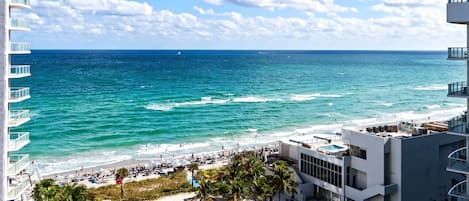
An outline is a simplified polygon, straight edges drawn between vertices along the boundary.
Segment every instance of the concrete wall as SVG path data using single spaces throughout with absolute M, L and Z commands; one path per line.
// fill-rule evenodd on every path
M 366 150 L 366 159 L 362 159 L 354 156 L 351 157 L 351 167 L 358 170 L 366 173 L 366 182 L 367 188 L 375 186 L 384 184 L 384 173 L 385 165 L 384 158 L 386 139 L 382 137 L 359 133 L 353 131 L 349 131 L 345 129 L 342 132 L 344 142 L 361 148 Z
M 398 189 L 398 197 L 392 196 L 393 200 L 445 200 L 447 197 L 447 193 L 452 185 L 451 180 L 456 179 L 460 181 L 464 179 L 464 176 L 446 171 L 447 161 L 448 155 L 454 150 L 464 145 L 464 138 L 456 136 L 448 135 L 443 133 L 439 133 L 426 136 L 422 136 L 405 139 L 393 139 L 391 143 L 392 145 L 392 154 L 391 159 L 392 173 L 391 182 L 399 184 Z M 399 161 L 399 154 L 401 159 Z

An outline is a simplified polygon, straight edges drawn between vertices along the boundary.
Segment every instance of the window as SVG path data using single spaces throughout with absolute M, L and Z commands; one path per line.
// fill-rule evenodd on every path
M 302 153 L 301 156 L 301 172 L 311 176 L 322 181 L 329 183 L 336 186 L 341 187 L 342 185 L 342 167 L 324 160 L 319 159 Z

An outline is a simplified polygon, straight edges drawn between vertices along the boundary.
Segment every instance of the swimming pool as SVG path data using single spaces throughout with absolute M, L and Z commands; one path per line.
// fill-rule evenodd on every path
M 326 145 L 328 146 L 323 146 L 319 148 L 319 149 L 323 150 L 327 152 L 337 152 L 344 151 L 348 148 L 336 145 Z

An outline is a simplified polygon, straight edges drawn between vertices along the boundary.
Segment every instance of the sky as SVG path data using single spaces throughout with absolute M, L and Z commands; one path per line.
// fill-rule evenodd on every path
M 246 49 L 353 50 L 444 50 L 448 47 L 466 46 L 466 30 L 464 26 L 446 23 L 446 0 L 31 0 L 32 9 L 13 12 L 12 17 L 29 19 L 33 31 L 27 33 L 17 32 L 12 33 L 12 40 L 30 42 L 33 49 Z

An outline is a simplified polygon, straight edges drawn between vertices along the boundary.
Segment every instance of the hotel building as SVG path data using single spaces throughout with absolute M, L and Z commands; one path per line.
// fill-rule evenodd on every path
M 10 41 L 11 35 L 18 31 L 29 31 L 30 29 L 28 22 L 20 18 L 12 17 L 12 11 L 15 9 L 21 9 L 30 8 L 30 0 L 0 0 L 2 12 L 0 12 L 0 51 L 2 54 L 0 57 L 0 65 L 1 69 L 0 74 L 2 78 L 0 82 L 1 92 L 0 99 L 2 102 L 0 108 L 0 128 L 1 132 L 0 143 L 0 200 L 29 200 L 24 194 L 31 185 L 28 175 L 25 174 L 25 170 L 30 164 L 28 155 L 14 153 L 29 143 L 29 133 L 18 130 L 18 127 L 30 120 L 29 110 L 16 110 L 11 109 L 12 105 L 30 98 L 29 87 L 10 86 L 11 80 L 30 76 L 30 65 L 12 65 L 11 60 L 11 55 L 16 54 L 30 54 L 29 43 L 14 42 Z
M 466 139 L 464 147 L 454 150 L 448 157 L 448 165 L 447 170 L 450 172 L 458 173 L 465 176 L 450 188 L 448 194 L 451 200 L 469 200 L 469 190 L 467 187 L 467 183 L 469 179 L 469 164 L 466 157 L 469 155 L 469 151 L 467 147 L 469 144 L 469 120 L 467 117 L 467 111 L 462 115 L 451 119 L 448 124 L 448 134 L 454 136 L 460 136 Z M 466 0 L 449 0 L 447 6 L 447 22 L 450 23 L 463 25 L 467 29 L 467 33 L 466 37 L 469 36 L 469 2 Z M 467 106 L 469 110 L 469 93 L 467 87 L 467 80 L 448 84 L 448 97 L 465 98 L 468 102 Z M 454 47 L 448 48 L 448 60 L 459 60 L 467 62 L 467 79 L 469 79 L 469 64 L 467 48 L 469 45 L 469 39 L 466 39 L 467 42 L 466 47 Z
M 445 123 L 434 122 L 428 123 L 401 122 L 389 124 L 370 126 L 366 128 L 345 128 L 335 136 L 324 138 L 316 137 L 308 139 L 299 137 L 295 139 L 280 142 L 280 157 L 291 162 L 298 181 L 297 194 L 293 200 L 305 201 L 312 200 L 355 201 L 396 201 L 419 200 L 447 200 L 448 188 L 457 183 L 457 181 L 463 178 L 460 174 L 446 171 L 447 163 L 447 157 L 453 150 L 464 147 L 464 138 L 457 136 L 449 136 L 445 134 L 447 127 Z

